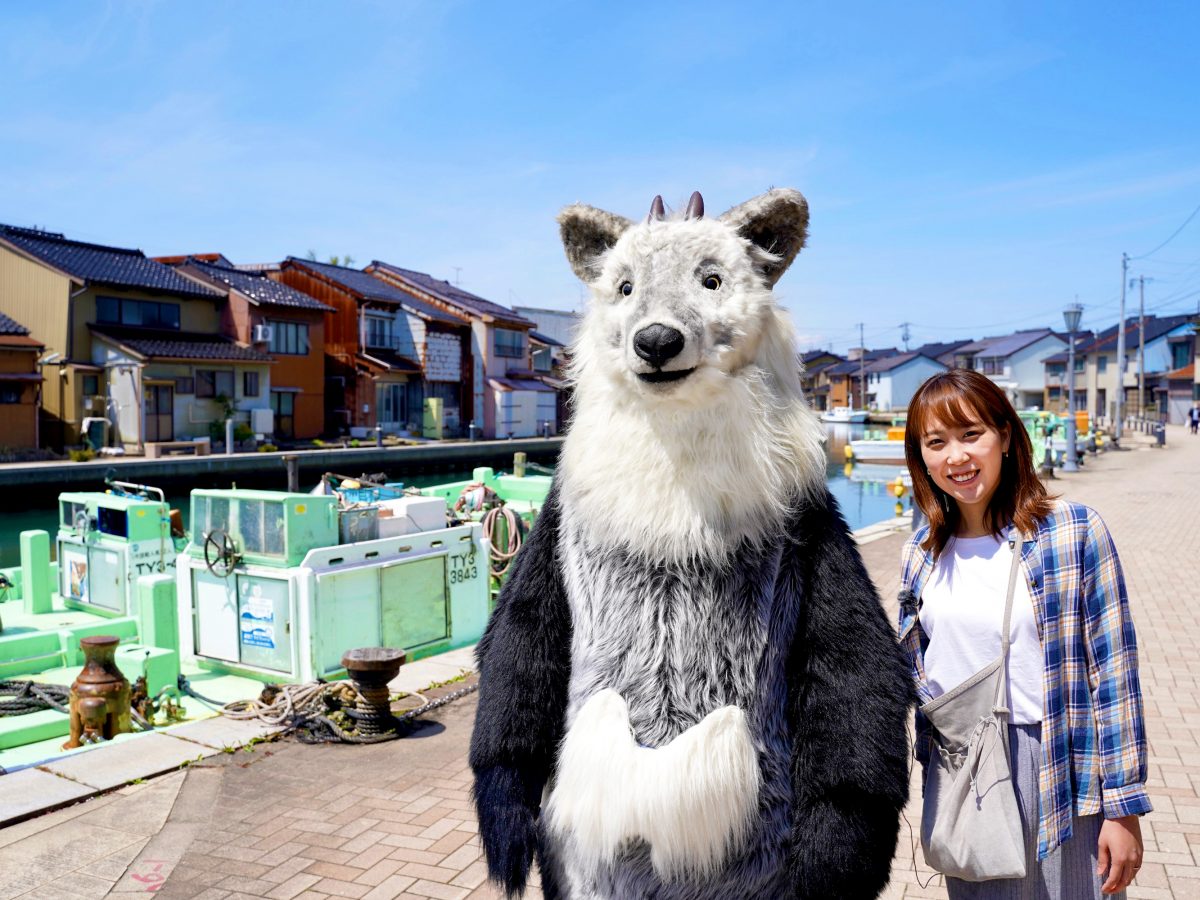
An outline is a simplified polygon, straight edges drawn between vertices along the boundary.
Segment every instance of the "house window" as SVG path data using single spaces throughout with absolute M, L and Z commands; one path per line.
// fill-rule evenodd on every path
M 285 321 L 271 321 L 272 335 L 269 348 L 271 353 L 285 355 L 307 355 L 309 351 L 309 325 L 304 323 Z
M 552 353 L 551 348 L 547 347 L 532 352 L 532 360 L 533 370 L 541 372 L 548 372 L 552 371 Z
M 1184 342 L 1171 343 L 1172 365 L 1172 369 L 1178 369 L 1187 365 L 1191 356 L 1191 348 L 1188 343 Z
M 1079 373 L 1085 371 L 1086 357 L 1076 356 L 1074 363 L 1074 372 Z
M 259 372 L 243 372 L 243 397 L 258 397 L 260 394 L 259 379 Z
M 86 396 L 94 396 L 99 394 L 99 377 L 96 375 L 82 375 L 82 393 Z
M 982 358 L 982 372 L 986 375 L 1000 375 L 1004 373 L 1003 358 L 993 357 Z
M 174 386 L 176 394 L 185 395 L 190 395 L 195 393 L 195 379 L 192 377 L 183 376 L 175 378 Z
M 1097 369 L 1098 373 L 1106 373 L 1108 360 L 1107 356 L 1099 356 L 1097 362 Z
M 497 328 L 494 332 L 495 355 L 499 357 L 512 358 L 522 358 L 524 354 L 524 334 L 519 331 Z
M 1057 363 L 1047 365 L 1047 374 L 1054 377 L 1061 377 L 1065 375 L 1065 364 Z
M 366 346 L 370 348 L 392 348 L 392 319 L 376 316 L 365 316 L 366 330 Z
M 175 330 L 180 330 L 180 308 L 179 304 L 121 298 L 100 295 L 97 299 L 96 314 L 98 323 L 113 324 Z
M 0 404 L 20 404 L 23 391 L 21 385 L 4 384 L 0 386 Z
M 209 398 L 224 397 L 231 400 L 234 396 L 234 373 L 230 370 L 205 370 L 197 369 L 195 375 L 195 397 L 200 398 Z
M 271 405 L 274 415 L 274 429 L 275 435 L 281 438 L 290 439 L 294 438 L 294 400 L 295 396 L 294 392 L 271 391 Z

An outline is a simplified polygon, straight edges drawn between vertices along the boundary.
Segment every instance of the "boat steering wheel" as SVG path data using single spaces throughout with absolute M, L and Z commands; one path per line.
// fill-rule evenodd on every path
M 214 529 L 205 535 L 203 547 L 204 559 L 206 566 L 211 573 L 218 577 L 227 578 L 241 559 L 232 538 L 228 533 L 220 529 Z

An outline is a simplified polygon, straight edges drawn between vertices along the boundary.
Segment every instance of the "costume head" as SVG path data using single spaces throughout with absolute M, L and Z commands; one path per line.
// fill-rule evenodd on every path
M 631 531 L 624 543 L 633 550 L 674 558 L 725 552 L 777 521 L 794 496 L 824 484 L 822 430 L 803 399 L 791 325 L 771 290 L 804 245 L 808 221 L 807 203 L 798 191 L 778 188 L 714 217 L 705 216 L 702 196 L 695 192 L 684 213 L 669 216 L 658 196 L 645 220 L 637 222 L 580 203 L 566 208 L 558 217 L 568 262 L 590 289 L 590 302 L 573 348 L 572 375 L 576 391 L 576 415 L 564 453 L 565 487 L 579 503 L 591 504 L 606 528 Z M 641 486 L 619 498 L 606 488 L 619 472 L 622 480 L 639 479 Z

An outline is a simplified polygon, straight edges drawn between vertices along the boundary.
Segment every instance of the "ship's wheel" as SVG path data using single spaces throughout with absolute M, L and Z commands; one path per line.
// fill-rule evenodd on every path
M 220 529 L 214 529 L 205 535 L 203 547 L 205 564 L 209 571 L 218 577 L 226 578 L 231 574 L 240 560 L 240 555 L 232 538 L 228 533 Z

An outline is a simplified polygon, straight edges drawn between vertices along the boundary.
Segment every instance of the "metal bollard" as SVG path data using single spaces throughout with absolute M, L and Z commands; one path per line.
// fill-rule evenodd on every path
M 1165 448 L 1166 427 L 1164 423 L 1160 422 L 1154 426 L 1154 433 L 1157 447 Z

